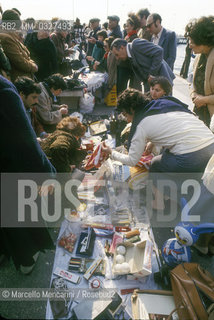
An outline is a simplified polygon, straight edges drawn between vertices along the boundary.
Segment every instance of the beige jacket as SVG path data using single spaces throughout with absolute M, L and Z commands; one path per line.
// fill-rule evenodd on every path
M 209 101 L 207 105 L 208 107 L 208 109 L 211 115 L 214 114 L 214 48 L 213 48 L 210 53 L 208 57 L 205 72 L 205 77 L 204 88 L 205 96 L 208 96 Z M 194 85 L 195 76 L 198 65 L 199 60 L 200 58 L 200 54 L 196 57 L 193 69 L 193 89 L 191 92 L 191 98 L 193 99 L 197 93 L 195 90 Z
M 18 76 L 27 76 L 31 78 L 33 78 L 33 73 L 37 71 L 37 67 L 34 61 L 30 59 L 30 54 L 26 46 L 19 41 L 18 36 L 15 32 L 9 32 L 7 33 L 0 33 L 0 37 L 1 43 L 5 53 L 9 60 L 11 65 L 11 81 L 15 81 Z
M 50 125 L 57 124 L 61 121 L 62 117 L 62 115 L 59 109 L 59 106 L 53 104 L 53 100 L 50 96 L 45 87 L 42 83 L 39 84 L 41 91 L 41 92 L 38 98 L 38 103 L 36 107 L 37 111 L 37 114 L 39 119 L 43 125 Z

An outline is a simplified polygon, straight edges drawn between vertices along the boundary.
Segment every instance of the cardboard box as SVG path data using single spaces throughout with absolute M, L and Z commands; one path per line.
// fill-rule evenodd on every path
M 126 247 L 126 252 L 124 256 L 125 258 L 125 262 L 129 262 L 128 263 L 130 267 L 130 271 L 129 274 L 131 274 L 137 277 L 143 277 L 151 274 L 152 272 L 152 262 L 151 264 L 152 259 L 153 245 L 151 241 L 149 240 L 145 240 L 137 243 L 131 243 L 127 242 L 122 244 Z M 115 251 L 113 263 L 113 270 L 114 274 L 120 274 L 122 273 L 115 272 L 114 267 L 116 264 L 116 255 L 117 255 L 116 251 Z M 121 245 L 120 243 L 118 246 Z
M 59 103 L 62 104 L 67 104 L 69 109 L 69 113 L 70 113 L 74 110 L 78 110 L 79 108 L 79 106 L 80 98 L 83 97 L 83 90 L 81 89 L 82 90 L 77 90 L 73 91 L 69 90 L 64 90 L 59 96 Z
M 143 319 L 147 320 L 152 319 L 167 319 L 170 314 L 175 308 L 175 304 L 173 295 L 172 291 L 154 290 L 136 290 L 133 294 L 131 299 L 132 307 L 132 314 L 134 320 Z M 174 313 L 170 319 L 178 319 L 177 313 Z

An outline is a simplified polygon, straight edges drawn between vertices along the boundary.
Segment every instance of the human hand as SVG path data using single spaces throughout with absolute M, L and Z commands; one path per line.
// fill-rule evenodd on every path
M 89 61 L 93 61 L 95 59 L 91 56 L 87 56 L 86 59 Z
M 106 142 L 103 142 L 101 145 L 102 151 L 108 155 L 111 155 L 112 153 L 112 149 L 108 146 L 104 143 Z
M 197 108 L 199 108 L 206 105 L 207 104 L 207 100 L 206 96 L 198 95 L 197 96 L 193 98 L 193 102 Z
M 68 109 L 64 107 L 62 107 L 62 109 L 61 107 L 59 111 L 62 113 L 60 114 L 68 114 Z
M 88 37 L 88 42 L 93 43 L 91 44 L 95 44 L 96 43 L 96 39 L 93 37 L 89 38 Z
M 99 61 L 95 61 L 93 65 L 93 69 L 96 70 L 98 65 L 101 63 Z
M 32 64 L 32 68 L 33 70 L 31 71 L 36 72 L 38 71 L 38 66 L 34 63 Z
M 67 108 L 68 110 L 68 105 L 66 104 L 62 104 L 58 107 L 63 108 Z
M 148 142 L 146 145 L 144 153 L 146 154 L 144 155 L 147 155 L 151 153 L 154 146 L 152 142 Z
M 75 169 L 76 165 L 70 165 L 71 171 L 71 172 Z
M 52 195 L 54 191 L 54 185 L 41 185 L 43 186 L 38 186 L 38 194 L 41 196 L 39 197 L 44 196 L 46 197 L 48 194 Z

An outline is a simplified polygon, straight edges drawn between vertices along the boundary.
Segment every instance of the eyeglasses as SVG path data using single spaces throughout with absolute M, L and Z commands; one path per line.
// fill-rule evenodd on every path
M 150 28 L 154 23 L 154 21 L 149 24 L 145 26 L 147 27 L 145 28 Z

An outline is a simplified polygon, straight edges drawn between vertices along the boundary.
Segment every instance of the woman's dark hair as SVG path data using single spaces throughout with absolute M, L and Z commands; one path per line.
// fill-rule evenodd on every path
M 102 36 L 104 40 L 106 37 L 107 39 L 107 33 L 105 29 L 103 29 L 99 31 L 95 34 L 98 36 Z
M 17 78 L 14 84 L 16 87 L 20 95 L 21 91 L 25 96 L 31 95 L 29 94 L 35 93 L 40 94 L 41 92 L 41 88 L 40 90 L 39 84 L 32 80 L 32 79 L 25 76 L 22 76 Z
M 102 23 L 104 24 L 102 25 L 105 30 L 108 30 L 108 22 L 104 22 L 106 23 Z
M 65 80 L 64 80 L 62 75 L 60 74 L 54 74 L 50 76 L 43 81 L 48 85 L 48 86 L 50 89 L 53 88 L 55 90 L 59 89 L 64 90 L 68 87 L 67 86 Z
M 135 89 L 131 89 L 129 88 L 125 90 L 119 95 L 117 102 L 117 110 L 120 112 L 124 111 L 129 114 L 132 114 L 134 110 L 135 111 L 138 111 L 148 104 L 151 100 L 151 99 L 147 97 L 141 92 Z
M 188 37 L 192 39 L 196 45 L 206 45 L 210 47 L 214 47 L 214 16 L 210 16 L 206 17 L 204 16 L 199 19 L 194 19 L 196 20 L 191 21 L 186 25 L 185 32 L 185 37 Z
M 161 88 L 165 91 L 166 95 L 170 95 L 172 92 L 172 86 L 167 78 L 166 78 L 162 76 L 158 76 L 160 77 L 156 77 L 151 80 L 149 84 L 150 86 L 151 87 L 156 86 L 154 85 L 159 84 Z
M 58 124 L 56 127 L 58 130 L 62 130 L 73 134 L 75 136 L 80 137 L 84 136 L 84 135 L 86 131 L 86 127 L 80 122 L 79 118 L 70 116 L 63 118 Z
M 116 50 L 119 50 L 121 47 L 122 46 L 126 47 L 128 43 L 125 39 L 117 38 L 112 42 L 111 47 L 111 51 L 114 47 Z
M 104 39 L 106 43 L 107 42 L 110 49 L 111 47 L 111 45 L 114 40 L 114 37 L 113 36 L 109 36 L 109 37 Z
M 136 14 L 132 13 L 129 13 L 128 16 L 127 23 L 128 21 L 131 25 L 132 27 L 133 25 L 134 30 L 136 30 L 140 28 L 140 21 Z

